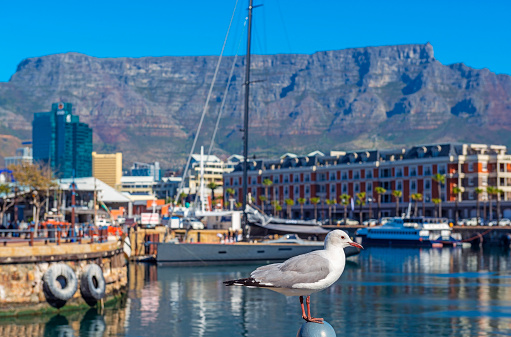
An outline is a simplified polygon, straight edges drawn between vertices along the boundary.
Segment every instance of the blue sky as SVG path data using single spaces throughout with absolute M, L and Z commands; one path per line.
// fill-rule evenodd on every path
M 511 74 L 511 18 L 511 1 L 502 0 L 482 1 L 442 1 L 360 0 L 356 1 L 330 0 L 254 0 L 254 4 L 265 5 L 255 10 L 253 53 L 313 53 L 317 51 L 357 47 L 430 42 L 434 47 L 436 59 L 445 64 L 461 62 L 476 68 L 489 68 L 492 72 Z M 58 0 L 38 1 L 28 0 L 23 2 L 10 0 L 2 3 L 0 13 L 0 81 L 7 81 L 15 71 L 17 64 L 25 58 L 72 51 L 99 57 L 121 57 L 203 55 L 219 55 L 234 5 L 236 0 L 207 1 L 199 0 L 151 0 L 147 1 L 117 0 L 62 1 Z M 245 16 L 248 0 L 240 0 L 226 53 L 232 55 L 240 37 L 242 23 Z

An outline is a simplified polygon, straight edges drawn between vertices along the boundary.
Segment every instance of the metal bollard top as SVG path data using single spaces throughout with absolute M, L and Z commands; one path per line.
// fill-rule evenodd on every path
M 324 324 L 320 324 L 316 323 L 308 322 L 303 323 L 298 332 L 296 337 L 336 337 L 335 331 L 331 325 L 328 322 L 324 321 Z

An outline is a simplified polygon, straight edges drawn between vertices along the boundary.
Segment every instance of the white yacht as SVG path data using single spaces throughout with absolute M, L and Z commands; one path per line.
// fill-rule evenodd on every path
M 436 247 L 446 245 L 461 245 L 461 235 L 458 233 L 452 233 L 452 229 L 445 218 L 429 218 L 425 217 L 409 218 L 403 218 L 398 217 L 390 219 L 381 226 L 378 226 L 358 229 L 356 233 L 358 241 L 363 244 L 372 245 L 399 245 Z

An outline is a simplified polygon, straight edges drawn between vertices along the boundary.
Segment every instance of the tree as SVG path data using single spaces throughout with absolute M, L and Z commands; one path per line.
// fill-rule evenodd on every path
M 295 203 L 293 199 L 288 199 L 290 198 L 286 199 L 285 198 L 285 202 L 287 210 L 288 219 L 291 219 L 291 207 L 294 206 Z
M 227 188 L 226 191 L 227 196 L 228 194 L 228 198 L 229 200 L 234 198 L 235 193 L 236 193 L 234 189 L 232 188 Z M 232 202 L 230 201 L 223 204 L 226 204 L 226 206 L 230 204 Z M 264 205 L 263 207 L 263 214 L 264 212 Z
M 186 200 L 186 199 L 188 195 L 184 192 L 181 192 L 179 196 L 179 200 L 181 200 L 181 204 L 184 208 Z
M 265 178 L 262 183 L 264 185 L 265 191 L 266 200 L 269 200 L 268 191 L 269 189 L 273 184 L 272 180 Z
M 3 220 L 5 212 L 11 207 L 14 205 L 15 201 L 15 197 L 9 197 L 9 193 L 13 192 L 12 191 L 11 186 L 10 188 L 9 184 L 2 183 L 1 185 L 0 183 L 0 195 L 3 195 L 2 196 L 0 200 L 1 205 L 0 208 L 0 224 L 3 224 Z
M 433 198 L 432 201 L 435 205 L 435 216 L 439 217 L 438 216 L 438 211 L 437 207 L 441 204 L 441 199 L 439 198 Z
M 420 193 L 415 193 L 414 195 L 413 193 L 411 197 L 414 202 L 415 200 L 414 216 L 418 217 L 418 201 L 421 201 L 423 199 L 423 195 Z M 424 214 L 423 215 L 424 217 Z
M 381 195 L 386 193 L 388 191 L 384 188 L 379 186 L 375 188 L 375 192 L 377 193 L 378 213 L 378 220 L 382 219 L 381 218 Z
M 263 215 L 265 213 L 264 209 L 265 203 L 267 200 L 266 196 L 262 195 L 261 196 L 260 194 L 259 199 L 261 202 L 262 211 Z
M 487 186 L 486 190 L 488 195 L 489 203 L 489 221 L 492 221 L 493 219 L 493 213 L 492 204 L 493 194 L 494 196 L 497 192 L 497 188 L 493 186 Z
M 396 216 L 399 216 L 399 200 L 402 196 L 402 191 L 398 190 L 394 190 L 392 191 L 392 195 L 395 199 L 396 205 Z
M 339 196 L 342 206 L 343 204 L 344 210 L 344 223 L 342 224 L 346 225 L 347 223 L 347 207 L 351 198 L 351 196 L 347 194 L 341 194 L 343 195 Z
M 213 203 L 213 200 L 215 200 L 214 190 L 218 188 L 218 185 L 213 181 L 209 183 L 208 182 L 207 186 L 210 190 L 211 188 L 211 199 Z
M 277 216 L 277 209 L 280 205 L 278 200 L 273 200 L 272 199 L 271 204 L 273 207 L 273 216 Z M 282 209 L 281 206 L 280 209 Z
M 455 225 L 458 225 L 458 220 L 459 216 L 458 211 L 458 207 L 459 197 L 460 197 L 463 190 L 462 189 L 462 188 L 455 185 L 454 187 L 453 185 L 452 193 L 455 194 Z
M 366 193 L 364 192 L 360 192 L 356 194 L 357 199 L 356 202 L 356 203 L 359 207 L 359 211 L 360 225 L 362 225 L 363 221 L 363 217 L 362 208 L 366 203 Z
M 439 173 L 438 173 L 434 175 L 433 175 L 432 179 L 437 182 L 438 192 L 438 199 L 440 199 L 440 203 L 438 205 L 438 210 L 439 208 L 438 215 L 439 213 L 438 217 L 441 217 L 442 215 L 442 203 L 441 199 L 442 193 L 441 194 L 442 185 L 445 184 L 446 178 L 446 176 Z
M 477 225 L 479 225 L 480 213 L 480 195 L 485 191 L 481 188 L 475 188 L 476 198 L 476 209 Z
M 310 199 L 310 201 L 314 206 L 314 214 L 316 221 L 317 219 L 317 204 L 322 200 L 318 197 L 314 197 Z
M 304 212 L 303 207 L 307 200 L 308 199 L 302 198 L 298 198 L 297 201 L 300 205 L 301 217 L 302 221 L 304 218 Z
M 332 224 L 332 207 L 336 204 L 336 200 L 334 199 L 328 199 L 327 198 L 326 203 L 328 207 L 329 215 L 329 222 L 331 226 Z
M 282 206 L 277 202 L 275 206 L 275 211 L 276 213 L 277 211 L 280 218 L 280 213 L 282 210 Z
M 24 190 L 28 191 L 28 195 L 34 207 L 34 212 L 33 219 L 35 225 L 34 232 L 35 236 L 37 236 L 40 213 L 42 208 L 49 199 L 48 192 L 58 186 L 53 180 L 53 175 L 50 168 L 47 166 L 41 166 L 33 164 L 24 163 L 19 165 L 13 165 L 9 167 L 15 180 Z

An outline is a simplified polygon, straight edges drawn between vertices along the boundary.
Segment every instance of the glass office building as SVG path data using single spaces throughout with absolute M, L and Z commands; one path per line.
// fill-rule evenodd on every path
M 32 126 L 33 126 L 32 136 L 33 140 L 33 159 L 35 164 L 39 162 L 49 164 L 54 172 L 61 178 L 69 178 L 73 177 L 73 170 L 75 177 L 88 177 L 92 176 L 92 130 L 87 124 L 79 122 L 79 116 L 72 115 L 72 104 L 68 103 L 54 103 L 50 112 L 35 113 Z

